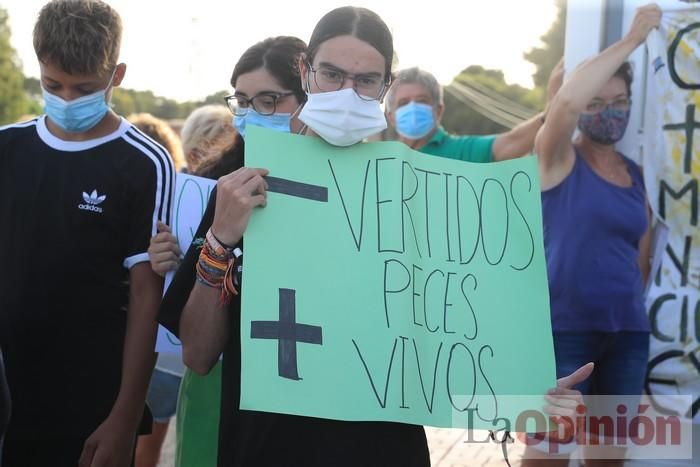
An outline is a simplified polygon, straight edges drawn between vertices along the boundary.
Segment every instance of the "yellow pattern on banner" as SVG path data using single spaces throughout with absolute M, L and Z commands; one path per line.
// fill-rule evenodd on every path
M 660 34 L 652 34 L 647 45 L 650 51 L 645 116 L 645 141 L 643 152 L 645 179 L 651 205 L 656 215 L 668 227 L 668 240 L 664 249 L 660 268 L 650 289 L 647 303 L 652 330 L 650 366 L 645 389 L 652 394 L 690 394 L 695 402 L 693 409 L 681 414 L 700 420 L 698 409 L 700 397 L 700 231 L 698 219 L 700 215 L 700 48 L 700 8 L 692 7 L 682 11 L 664 12 Z

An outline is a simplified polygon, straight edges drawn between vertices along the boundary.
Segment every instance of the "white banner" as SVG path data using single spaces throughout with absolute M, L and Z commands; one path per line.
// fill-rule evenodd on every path
M 207 206 L 210 195 L 217 181 L 200 177 L 179 173 L 176 178 L 175 207 L 172 220 L 173 224 L 171 227 L 173 234 L 177 237 L 180 248 L 184 254 L 190 246 Z M 181 354 L 181 343 L 176 337 L 162 326 L 159 326 L 156 344 L 156 352 L 168 354 Z M 165 277 L 164 294 L 174 277 L 174 271 L 170 271 Z
M 651 205 L 659 222 L 665 224 L 667 231 L 657 237 L 667 239 L 656 248 L 660 265 L 649 290 L 647 305 L 652 329 L 651 352 L 646 388 L 650 395 L 688 394 L 692 396 L 694 403 L 690 410 L 671 407 L 664 408 L 700 421 L 700 230 L 699 225 L 700 181 L 700 8 L 690 6 L 684 9 L 676 9 L 664 11 L 661 29 L 652 33 L 647 42 L 649 53 L 645 110 L 643 119 L 644 135 L 642 154 L 646 187 Z

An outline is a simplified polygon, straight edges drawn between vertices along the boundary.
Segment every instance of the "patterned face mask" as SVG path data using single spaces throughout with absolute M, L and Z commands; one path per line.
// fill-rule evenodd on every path
M 622 139 L 629 122 L 630 114 L 630 110 L 618 110 L 608 107 L 601 112 L 593 114 L 581 114 L 578 123 L 578 127 L 580 131 L 594 142 L 605 145 L 611 145 L 616 143 Z

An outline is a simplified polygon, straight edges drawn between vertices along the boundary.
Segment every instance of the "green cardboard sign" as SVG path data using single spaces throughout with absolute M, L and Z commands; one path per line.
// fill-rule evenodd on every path
M 543 243 L 539 180 L 534 156 L 495 164 L 473 164 L 426 155 L 394 142 L 360 144 L 340 149 L 317 139 L 249 127 L 246 139 L 246 166 L 270 169 L 268 205 L 253 212 L 245 237 L 242 315 L 241 319 L 242 363 L 241 409 L 345 420 L 392 421 L 444 427 L 491 428 L 496 417 L 514 418 L 525 408 L 506 395 L 541 395 L 556 383 Z

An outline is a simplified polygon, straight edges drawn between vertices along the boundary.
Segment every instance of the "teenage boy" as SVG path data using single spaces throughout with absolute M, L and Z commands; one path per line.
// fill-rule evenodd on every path
M 97 0 L 54 0 L 43 7 L 35 24 L 33 41 L 40 68 L 46 114 L 33 120 L 0 129 L 0 338 L 12 400 L 12 414 L 4 448 L 3 466 L 69 467 L 127 466 L 132 463 L 134 439 L 144 421 L 144 400 L 154 361 L 155 319 L 163 282 L 151 269 L 147 253 L 150 237 L 156 233 L 158 221 L 169 221 L 175 173 L 168 152 L 108 108 L 112 90 L 122 82 L 127 67 L 118 61 L 122 29 L 120 17 L 109 5 Z

